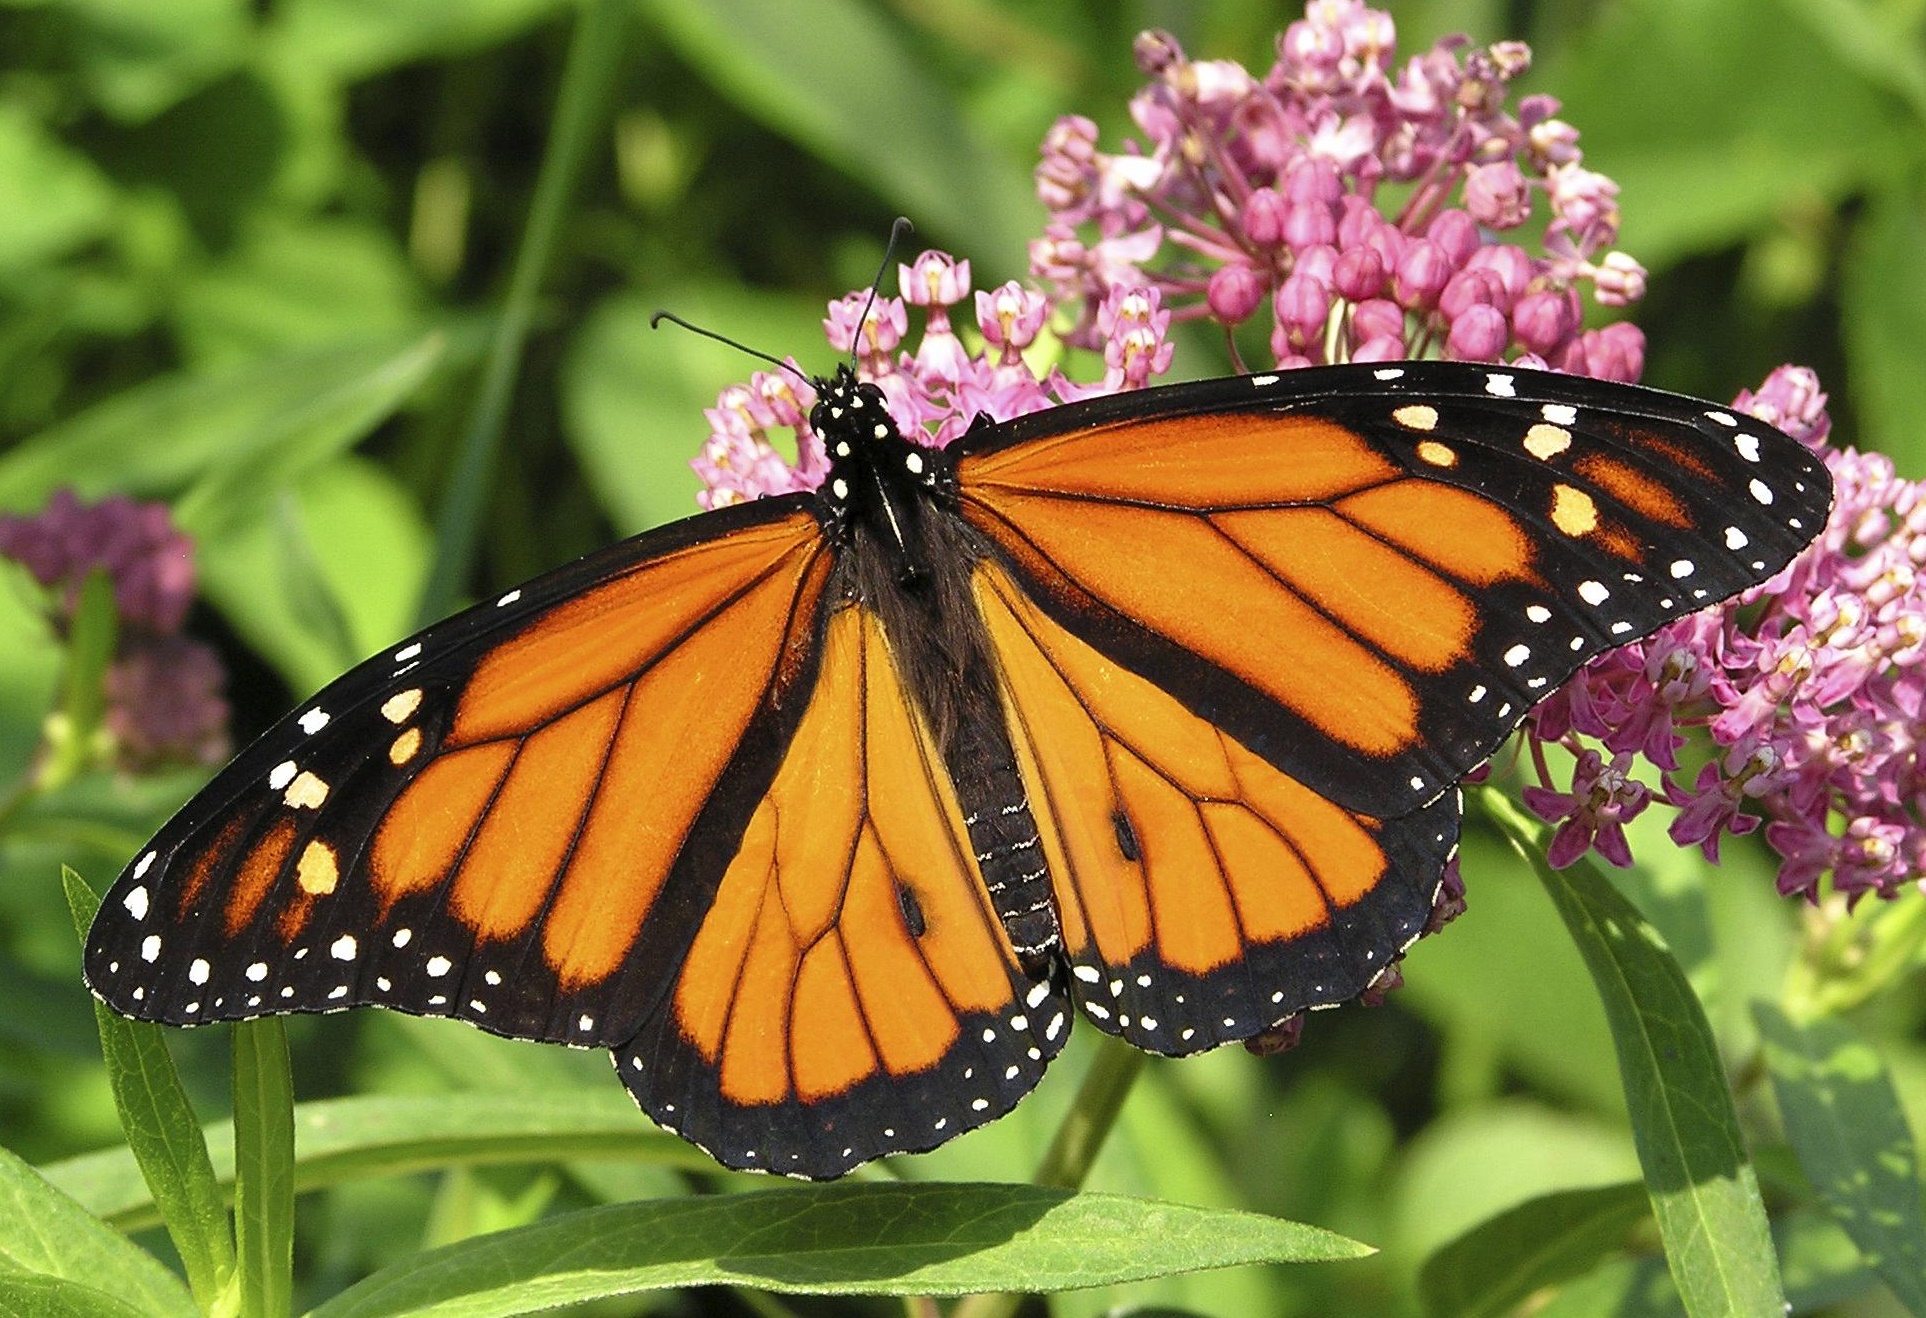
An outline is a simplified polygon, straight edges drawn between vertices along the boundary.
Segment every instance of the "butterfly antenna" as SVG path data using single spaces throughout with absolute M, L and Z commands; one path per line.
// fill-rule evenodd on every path
M 754 358 L 770 363 L 794 375 L 805 384 L 813 383 L 807 375 L 791 363 L 755 349 L 729 337 L 690 322 L 676 314 L 665 310 L 657 310 L 650 318 L 651 328 L 658 328 L 661 322 L 667 321 L 695 334 L 726 345 Z
M 913 225 L 907 217 L 898 216 L 893 223 L 883 260 L 873 281 L 852 341 L 850 364 L 852 372 L 856 369 L 858 358 L 858 347 L 862 340 L 862 333 L 895 253 L 903 239 L 913 231 Z

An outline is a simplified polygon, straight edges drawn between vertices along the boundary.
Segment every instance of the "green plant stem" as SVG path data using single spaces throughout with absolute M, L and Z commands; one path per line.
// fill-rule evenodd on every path
M 1035 1185 L 1072 1190 L 1081 1188 L 1147 1058 L 1144 1052 L 1108 1035 L 1103 1035 L 1088 1072 L 1032 1179 Z M 952 1318 L 1013 1318 L 1023 1297 L 994 1292 L 966 1297 L 953 1309 Z
M 539 291 L 550 266 L 558 233 L 593 138 L 604 117 L 609 90 L 625 47 L 623 34 L 632 5 L 626 0 L 588 0 L 574 31 L 528 222 L 513 263 L 508 290 L 437 518 L 436 554 L 416 617 L 421 626 L 442 617 L 454 607 L 475 552 L 487 490 L 533 320 Z
M 67 661 L 58 711 L 49 722 L 47 754 L 30 788 L 38 794 L 55 790 L 76 779 L 96 759 L 106 709 L 105 680 L 117 644 L 118 620 L 111 580 L 103 569 L 90 571 L 81 588 L 67 640 Z

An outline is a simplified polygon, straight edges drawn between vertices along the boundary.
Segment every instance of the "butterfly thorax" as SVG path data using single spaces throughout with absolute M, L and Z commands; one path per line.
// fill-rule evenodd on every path
M 1038 840 L 1007 726 L 990 642 L 972 593 L 973 572 L 992 547 L 960 517 L 937 514 L 954 506 L 954 465 L 946 453 L 905 440 L 887 411 L 884 394 L 843 367 L 828 381 L 820 381 L 811 424 L 824 442 L 831 466 L 818 495 L 818 512 L 838 553 L 832 592 L 840 607 L 862 607 L 877 616 L 903 689 L 910 693 L 955 785 L 977 864 L 1016 949 L 1033 973 L 1042 975 L 1060 940 Z

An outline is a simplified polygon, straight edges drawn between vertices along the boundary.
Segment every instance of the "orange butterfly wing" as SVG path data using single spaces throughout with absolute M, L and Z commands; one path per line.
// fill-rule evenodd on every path
M 93 989 L 123 1014 L 181 1024 L 369 1003 L 461 1019 L 512 1037 L 607 1045 L 632 1036 L 664 973 L 637 952 L 651 938 L 689 936 L 704 883 L 712 887 L 741 824 L 771 775 L 811 672 L 810 657 L 830 562 L 818 520 L 795 499 L 638 537 L 460 615 L 350 673 L 261 738 L 164 828 L 117 884 L 90 936 L 86 968 Z

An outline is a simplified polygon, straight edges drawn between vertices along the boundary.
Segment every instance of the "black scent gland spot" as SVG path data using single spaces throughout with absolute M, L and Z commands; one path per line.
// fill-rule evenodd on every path
M 926 920 L 913 890 L 907 884 L 897 883 L 896 888 L 897 899 L 906 925 L 912 937 L 921 938 L 927 930 Z
M 1126 860 L 1136 863 L 1140 858 L 1140 850 L 1137 837 L 1127 814 L 1120 809 L 1113 813 L 1112 820 L 1119 849 Z

